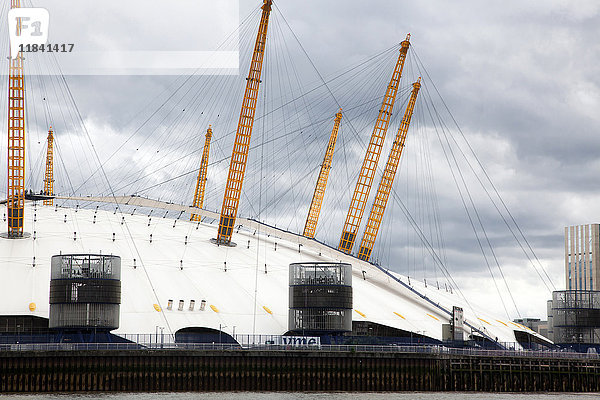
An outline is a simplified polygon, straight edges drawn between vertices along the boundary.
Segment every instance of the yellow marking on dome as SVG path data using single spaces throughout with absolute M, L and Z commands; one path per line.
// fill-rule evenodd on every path
M 479 320 L 489 325 L 491 325 L 489 322 L 481 318 L 478 318 Z
M 154 309 L 158 312 L 161 312 L 161 307 L 157 304 L 153 304 Z
M 210 307 L 214 312 L 219 313 L 219 309 L 215 306 L 214 305 L 210 305 Z
M 402 315 L 396 312 L 393 312 L 394 314 L 401 318 L 405 320 L 406 318 Z
M 504 322 L 500 320 L 495 320 L 498 322 L 502 324 L 507 327 L 509 326 Z
M 356 309 L 354 311 L 356 312 L 363 317 L 366 318 L 366 315 L 360 311 Z
M 263 309 L 268 313 L 272 315 L 273 314 L 272 312 L 268 307 L 264 306 L 263 305 Z
M 36 304 L 34 302 L 30 302 L 32 303 L 29 303 L 29 310 L 32 312 L 36 310 Z
M 514 323 L 514 325 L 522 329 L 530 331 L 536 333 L 536 332 L 532 330 L 532 329 L 528 327 L 518 323 Z
M 428 313 L 425 314 L 432 318 L 436 320 L 437 321 L 439 321 L 439 319 L 433 315 Z

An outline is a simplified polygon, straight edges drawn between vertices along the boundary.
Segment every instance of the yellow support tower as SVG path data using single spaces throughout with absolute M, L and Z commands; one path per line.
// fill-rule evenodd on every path
M 369 195 L 390 120 L 404 64 L 410 43 L 410 33 L 401 44 L 400 52 L 392 77 L 386 91 L 384 98 L 367 150 L 344 225 L 338 249 L 347 254 L 351 253 L 361 221 Z
M 365 261 L 369 260 L 387 204 L 399 163 L 404 147 L 407 134 L 417 97 L 421 85 L 420 78 L 413 85 L 411 96 L 395 139 L 386 164 L 369 217 L 359 250 L 358 258 Z
M 210 124 L 206 132 L 205 141 L 202 158 L 197 180 L 193 203 L 193 207 L 202 208 L 204 199 L 205 192 L 205 188 L 207 177 L 207 170 L 212 132 Z M 189 221 L 200 221 L 200 215 L 196 214 L 192 214 Z
M 53 164 L 53 142 L 54 140 L 52 127 L 51 126 L 48 133 L 47 142 L 47 151 L 46 166 L 44 184 L 44 195 L 54 196 L 53 185 L 54 187 Z M 48 199 L 43 201 L 43 204 L 53 206 L 53 199 Z
M 24 202 L 25 198 L 24 182 L 25 162 L 25 118 L 23 58 L 20 51 L 16 58 L 9 60 L 8 129 L 8 191 L 7 195 L 8 237 L 13 238 L 23 237 Z M 20 8 L 20 0 L 11 0 L 11 8 Z M 17 34 L 20 36 L 21 22 L 20 19 L 17 23 Z
M 272 4 L 272 0 L 264 0 L 261 19 L 256 40 L 240 114 L 236 136 L 231 158 L 227 182 L 221 212 L 218 233 L 216 241 L 220 244 L 229 244 L 237 215 L 242 186 L 244 178 L 250 141 L 254 120 L 261 77 L 262 67 L 266 44 L 268 23 Z
M 335 115 L 334 126 L 332 130 L 327 149 L 322 163 L 320 172 L 311 203 L 304 229 L 303 236 L 310 238 L 314 238 L 317 224 L 326 187 L 337 137 L 340 123 L 342 116 L 342 109 L 340 108 L 339 112 Z

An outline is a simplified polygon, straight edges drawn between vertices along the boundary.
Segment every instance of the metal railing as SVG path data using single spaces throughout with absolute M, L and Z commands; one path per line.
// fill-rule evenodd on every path
M 267 344 L 251 344 L 242 346 L 238 344 L 199 343 L 153 343 L 34 343 L 0 344 L 0 351 L 88 351 L 109 350 L 113 351 L 126 350 L 141 350 L 152 351 L 171 350 L 200 351 L 257 351 L 284 352 L 307 351 L 349 353 L 394 353 L 473 356 L 546 358 L 561 359 L 599 359 L 600 355 L 593 353 L 579 353 L 549 350 L 541 351 L 513 350 L 489 350 L 470 348 L 452 348 L 436 345 L 415 346 L 381 345 L 289 345 Z

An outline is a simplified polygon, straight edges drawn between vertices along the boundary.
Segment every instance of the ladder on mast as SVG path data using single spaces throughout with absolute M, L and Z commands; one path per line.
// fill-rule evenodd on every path
M 408 130 L 421 84 L 419 79 L 413 85 L 413 89 L 401 123 L 394 141 L 376 194 L 359 249 L 358 258 L 365 261 L 369 260 L 383 217 L 395 177 L 401 156 L 403 151 Z
M 401 42 L 401 47 L 397 62 L 389 84 L 386 91 L 384 98 L 365 156 L 344 225 L 338 248 L 343 253 L 350 254 L 352 250 L 357 235 L 373 181 L 380 155 L 382 149 L 392 113 L 397 92 L 398 92 L 399 84 L 409 46 L 410 34 L 408 34 L 405 40 Z
M 196 187 L 193 202 L 193 207 L 202 208 L 203 206 L 207 176 L 207 171 L 210 147 L 210 144 L 212 136 L 212 129 L 210 124 L 205 136 L 205 141 L 201 163 L 198 175 Z M 201 216 L 197 214 L 192 214 L 189 221 L 201 221 Z
M 46 166 L 45 173 L 43 194 L 49 196 L 54 196 L 54 185 L 53 162 L 53 143 L 54 139 L 52 126 L 48 131 L 47 144 L 47 149 Z M 43 204 L 53 206 L 53 198 L 43 200 Z
M 303 236 L 310 238 L 314 238 L 317 224 L 319 217 L 330 170 L 338 133 L 340 123 L 342 116 L 342 109 L 340 108 L 338 113 L 335 116 L 334 125 L 330 137 L 317 182 L 305 224 Z
M 242 105 L 233 149 L 230 164 L 226 187 L 222 206 L 216 243 L 228 245 L 230 244 L 239 205 L 239 201 L 247 163 L 248 153 L 253 126 L 261 77 L 262 67 L 266 44 L 268 23 L 272 4 L 272 0 L 263 0 L 262 13 L 249 72 L 247 79 L 245 92 Z
M 8 152 L 7 197 L 7 214 L 8 230 L 7 235 L 10 239 L 23 237 L 24 205 L 25 199 L 24 178 L 25 170 L 25 115 L 23 55 L 20 51 L 14 59 L 9 57 L 8 124 Z M 11 9 L 20 8 L 20 0 L 11 0 Z M 17 22 L 17 37 L 21 32 L 21 21 L 20 18 Z

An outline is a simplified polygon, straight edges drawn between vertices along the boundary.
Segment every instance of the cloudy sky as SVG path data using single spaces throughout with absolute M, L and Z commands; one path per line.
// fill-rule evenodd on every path
M 295 73 L 308 83 L 290 86 L 290 99 L 320 80 L 295 39 L 295 34 L 323 77 L 330 77 L 398 44 L 410 31 L 412 44 L 410 80 L 426 71 L 424 79 L 433 106 L 443 112 L 443 103 L 434 94 L 435 86 L 558 290 L 564 287 L 563 228 L 569 225 L 599 222 L 600 194 L 598 187 L 600 161 L 600 3 L 592 0 L 568 1 L 435 1 L 279 0 L 274 11 L 273 42 L 281 34 L 294 58 Z M 417 181 L 433 179 L 447 257 L 447 267 L 467 296 L 503 314 L 496 290 L 472 230 L 441 146 L 434 146 L 433 128 L 425 105 L 418 105 L 419 127 L 408 141 L 397 190 L 412 214 L 419 214 L 418 188 L 429 194 L 432 188 Z M 169 97 L 182 81 L 180 76 L 91 76 L 66 76 L 90 138 L 101 161 L 105 159 L 137 129 L 150 130 L 183 117 L 165 113 L 165 118 L 144 124 L 145 118 L 165 104 L 185 105 L 186 95 Z M 356 179 L 357 167 L 379 106 L 376 101 L 366 105 L 348 94 L 347 85 L 356 85 L 357 99 L 383 93 L 397 54 L 393 49 L 346 85 L 330 83 L 338 101 L 369 111 L 364 118 L 350 113 L 342 132 L 343 160 L 348 163 L 334 179 L 323 227 L 336 232 L 318 237 L 332 245 L 336 244 Z M 258 1 L 242 0 L 219 17 L 221 29 L 209 33 L 199 28 L 207 18 L 189 21 L 189 11 L 184 22 L 196 29 L 184 29 L 180 43 L 135 26 L 138 18 L 123 14 L 109 2 L 107 8 L 94 13 L 76 12 L 76 20 L 93 22 L 89 31 L 80 23 L 78 38 L 100 42 L 104 35 L 137 43 L 135 39 L 153 37 L 157 50 L 207 50 L 227 34 L 249 15 L 255 17 L 240 27 L 240 64 L 243 68 L 249 46 L 244 44 L 256 31 Z M 551 295 L 535 270 L 476 181 L 482 170 L 470 177 L 467 163 L 461 165 L 482 221 L 521 316 L 545 317 L 545 302 Z M 380 238 L 386 245 L 376 250 L 383 264 L 403 273 L 426 277 L 403 265 L 415 236 L 397 201 L 386 213 L 386 226 Z M 317 158 L 307 169 L 289 167 L 288 175 L 278 178 L 301 182 L 307 188 L 297 191 L 287 207 L 278 203 L 280 209 L 291 209 L 310 200 L 315 169 L 329 135 L 326 131 L 307 154 Z M 149 167 L 147 159 L 134 153 L 148 143 L 141 139 L 127 143 L 114 168 L 106 167 L 108 176 L 123 174 L 116 167 L 129 162 L 141 171 Z M 224 121 L 223 131 L 234 127 L 239 109 L 239 88 L 221 89 L 235 100 L 218 100 L 226 115 L 211 111 Z M 207 207 L 218 208 L 228 162 L 216 163 L 212 177 L 215 189 Z M 517 316 L 489 250 L 486 254 L 512 319 Z M 181 151 L 163 139 L 177 134 L 164 129 L 160 140 L 154 140 L 175 158 Z M 306 120 L 334 114 L 334 101 L 324 111 L 308 105 Z M 31 156 L 33 165 L 43 144 L 43 134 L 33 133 Z M 230 141 L 217 143 L 215 159 L 224 159 L 231 150 Z M 425 172 L 410 169 L 417 161 L 416 153 L 433 166 Z M 456 127 L 448 130 L 459 139 L 454 151 L 469 151 Z M 74 181 L 82 181 L 98 162 L 91 160 L 89 169 L 69 176 Z M 193 189 L 193 176 L 179 187 L 188 195 Z M 280 93 L 283 83 L 270 84 L 265 76 L 265 87 L 272 85 L 272 94 Z M 176 171 L 181 174 L 200 159 L 194 157 Z M 264 197 L 248 196 L 249 202 L 270 201 L 268 192 Z M 162 171 L 158 181 L 171 178 L 175 171 Z M 369 87 L 358 87 L 358 81 L 373 77 Z M 265 205 L 256 203 L 244 211 L 249 214 Z M 141 172 L 137 176 L 146 186 L 153 184 Z M 160 15 L 147 11 L 149 18 L 161 21 Z M 51 7 L 53 2 L 38 1 L 35 5 Z M 193 154 L 200 155 L 202 135 Z M 227 50 L 235 50 L 238 41 L 232 40 Z M 65 153 L 66 164 L 78 163 Z M 321 125 L 325 132 L 330 121 L 325 118 Z M 383 151 L 380 166 L 385 162 L 388 147 Z M 173 27 L 162 20 L 161 30 Z M 298 117 L 298 130 L 307 124 Z M 445 113 L 445 121 L 453 126 L 453 120 Z M 286 197 L 274 190 L 271 197 Z M 194 30 L 205 41 L 194 39 Z M 255 176 L 248 185 L 259 185 Z M 109 33 L 97 31 L 103 25 Z M 39 121 L 30 117 L 32 127 Z M 402 83 L 409 89 L 410 79 Z M 387 139 L 396 131 L 391 127 Z M 427 252 L 410 253 L 417 257 Z

